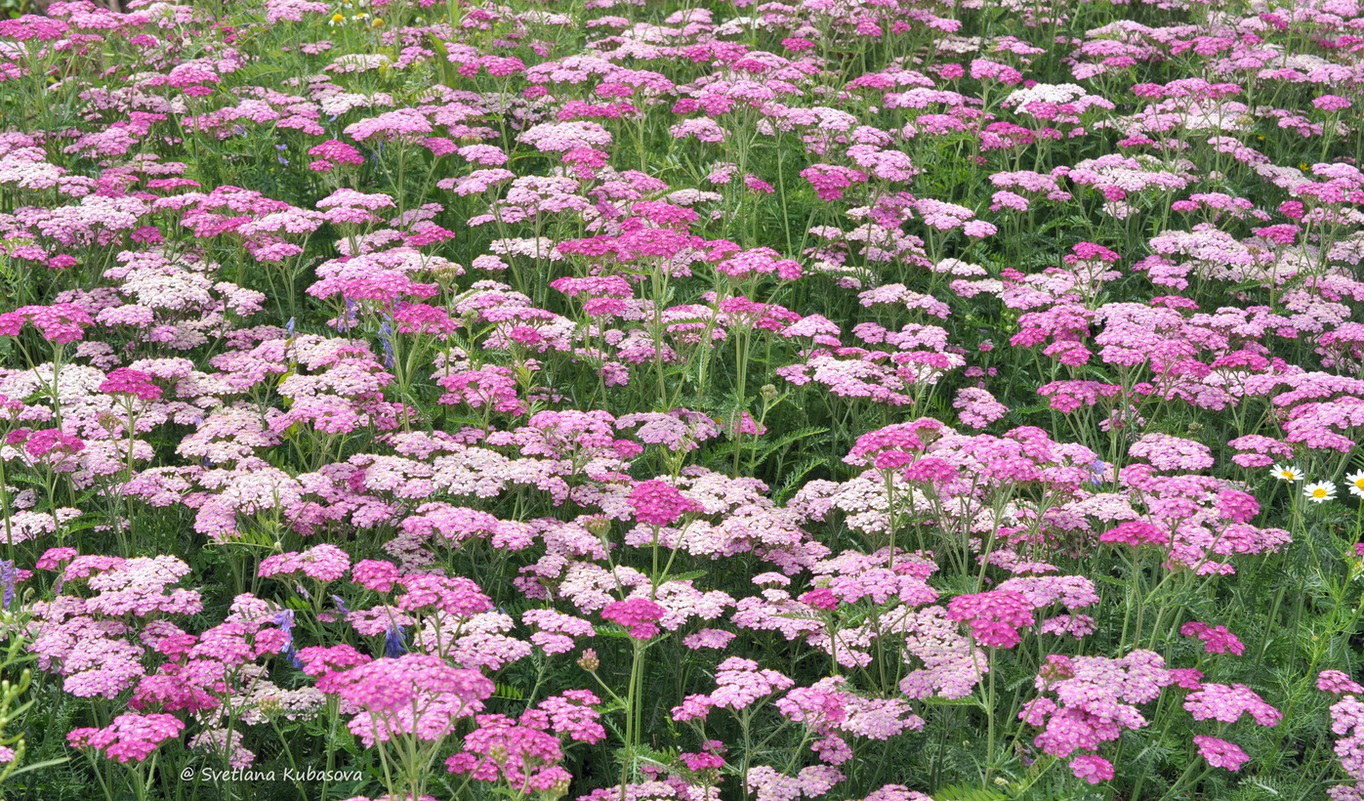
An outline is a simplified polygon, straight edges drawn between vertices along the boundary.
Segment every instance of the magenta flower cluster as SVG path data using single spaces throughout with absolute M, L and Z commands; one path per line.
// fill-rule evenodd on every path
M 1045 4 L 1001 0 L 586 0 L 11 1 L 0 25 L 0 797 L 164 800 L 207 796 L 373 801 L 839 801 L 1364 798 L 1364 123 L 1364 5 L 1358 0 L 1090 0 Z

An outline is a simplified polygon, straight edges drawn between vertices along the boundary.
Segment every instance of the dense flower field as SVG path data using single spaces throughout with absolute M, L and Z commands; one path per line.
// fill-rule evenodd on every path
M 1364 449 L 1364 136 L 1364 8 L 1355 0 L 870 0 L 136 1 L 120 13 L 80 0 L 0 22 L 0 649 L 0 796 L 16 799 L 516 799 L 606 801 L 921 801 L 1261 799 L 1364 801 Z

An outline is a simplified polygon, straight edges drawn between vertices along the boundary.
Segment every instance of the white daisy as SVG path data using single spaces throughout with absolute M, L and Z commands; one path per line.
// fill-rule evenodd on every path
M 1271 472 L 1277 478 L 1284 481 L 1295 482 L 1302 480 L 1304 476 L 1295 466 L 1278 464 L 1272 467 Z
M 1319 482 L 1306 485 L 1303 492 L 1304 497 L 1313 502 L 1320 503 L 1336 498 L 1337 486 L 1332 482 Z
M 1359 471 L 1346 477 L 1347 487 L 1349 493 L 1357 497 L 1364 498 L 1364 471 Z

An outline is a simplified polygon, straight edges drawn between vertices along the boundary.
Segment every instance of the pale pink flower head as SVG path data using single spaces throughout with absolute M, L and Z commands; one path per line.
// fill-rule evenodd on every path
M 593 707 L 601 700 L 587 690 L 573 690 L 561 695 L 551 696 L 514 719 L 501 715 L 481 715 L 476 719 L 477 727 L 463 738 L 463 750 L 448 759 L 446 765 L 450 772 L 469 775 L 474 781 L 503 782 L 520 792 L 528 788 L 557 795 L 566 790 L 571 776 L 560 764 L 564 756 L 560 738 L 566 736 L 579 742 L 596 743 L 605 737 L 605 729 L 598 723 L 600 715 Z
M 301 573 L 310 578 L 323 582 L 330 582 L 342 578 L 350 567 L 349 556 L 337 546 L 329 544 L 322 544 L 302 552 L 288 552 L 267 557 L 261 561 L 257 573 L 259 577 L 268 577 Z
M 145 760 L 164 742 L 177 738 L 184 729 L 184 723 L 173 715 L 161 713 L 145 714 L 129 713 L 117 716 L 108 726 L 101 729 L 91 728 L 78 728 L 68 733 L 68 742 L 75 748 L 87 747 L 102 752 L 107 758 L 116 760 L 122 763 Z
M 1338 670 L 1324 670 L 1319 673 L 1316 686 L 1321 691 L 1338 695 L 1364 693 L 1364 686 L 1355 681 L 1345 672 Z
M 67 562 L 75 558 L 78 552 L 74 547 L 52 547 L 44 552 L 35 564 L 35 568 L 41 570 L 58 570 Z
M 959 474 L 957 468 L 946 460 L 934 457 L 922 457 L 905 466 L 903 473 L 906 480 L 912 482 L 923 483 L 944 484 L 955 480 Z
M 1212 683 L 1206 683 L 1186 697 L 1184 707 L 1195 720 L 1216 720 L 1223 723 L 1234 723 L 1247 713 L 1258 725 L 1273 727 L 1282 719 L 1282 713 L 1266 702 L 1256 693 L 1244 684 L 1229 685 Z
M 318 679 L 319 690 L 339 695 L 341 699 L 362 711 L 350 721 L 348 728 L 368 746 L 402 735 L 413 735 L 420 740 L 437 741 L 449 735 L 458 720 L 478 713 L 495 689 L 493 682 L 475 670 L 456 668 L 434 654 L 409 653 L 395 658 L 386 657 L 368 662 L 341 673 L 329 673 Z
M 1312 101 L 1312 105 L 1318 109 L 1331 112 L 1340 111 L 1352 107 L 1352 102 L 1347 98 L 1336 95 L 1328 94 L 1317 97 Z
M 363 654 L 351 646 L 345 644 L 332 646 L 314 646 L 306 647 L 298 651 L 296 656 L 305 674 L 314 677 L 322 676 L 337 670 L 354 667 L 371 661 L 370 657 Z
M 921 792 L 909 790 L 906 786 L 898 784 L 888 784 L 870 793 L 859 801 L 933 801 L 929 796 Z
M 1188 637 L 1196 637 L 1204 642 L 1206 653 L 1216 654 L 1227 653 L 1240 656 L 1246 648 L 1237 636 L 1224 626 L 1219 625 L 1213 626 L 1197 621 L 1191 621 L 1180 627 L 1180 635 Z
M 467 618 L 493 609 L 492 601 L 471 578 L 460 576 L 450 577 L 433 574 L 413 574 L 402 577 L 399 582 L 405 591 L 397 598 L 396 605 L 399 609 L 410 612 L 421 612 L 436 610 L 449 614 Z
M 558 737 L 535 725 L 538 721 L 528 712 L 519 722 L 502 715 L 480 715 L 476 720 L 478 726 L 463 737 L 463 750 L 450 757 L 445 763 L 449 772 L 466 775 L 475 780 L 493 783 L 500 782 L 522 791 L 529 789 L 543 792 L 566 787 L 571 777 L 559 764 L 564 756 Z
M 1193 736 L 1193 741 L 1197 748 L 1198 752 L 1207 762 L 1210 766 L 1236 772 L 1249 760 L 1249 756 L 1236 744 L 1214 737 L 1203 735 Z
M 1082 779 L 1092 785 L 1096 785 L 1106 781 L 1112 780 L 1115 774 L 1113 764 L 1102 757 L 1095 755 L 1080 755 L 1071 760 L 1070 765 L 1073 774 L 1078 778 Z

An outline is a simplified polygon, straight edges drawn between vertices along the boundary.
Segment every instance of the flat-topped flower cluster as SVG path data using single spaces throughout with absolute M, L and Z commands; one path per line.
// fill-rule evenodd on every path
M 177 799 L 207 792 L 328 801 L 515 799 L 603 801 L 942 801 L 1364 799 L 1364 448 L 1364 132 L 1364 7 L 1356 0 L 956 0 L 557 0 L 130 0 L 123 12 L 83 0 L 59 0 L 0 20 L 0 633 L 0 796 Z

